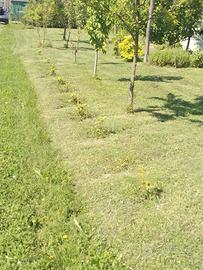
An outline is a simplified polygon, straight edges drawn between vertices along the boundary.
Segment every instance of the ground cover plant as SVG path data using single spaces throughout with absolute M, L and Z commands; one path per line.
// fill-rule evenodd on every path
M 177 69 L 169 67 L 162 68 L 138 63 L 137 85 L 140 90 L 136 97 L 136 105 L 131 115 L 126 113 L 127 89 L 131 64 L 115 57 L 113 53 L 113 45 L 109 45 L 109 49 L 105 55 L 101 55 L 98 68 L 99 74 L 99 79 L 92 78 L 92 70 L 94 54 L 94 49 L 88 42 L 88 35 L 82 31 L 80 44 L 78 50 L 77 65 L 72 60 L 72 49 L 64 48 L 62 39 L 63 31 L 59 29 L 49 29 L 48 37 L 53 43 L 53 48 L 43 48 L 41 54 L 36 53 L 37 43 L 37 36 L 33 30 L 23 29 L 14 29 L 16 40 L 15 51 L 19 54 L 34 85 L 38 98 L 38 107 L 45 122 L 54 147 L 58 150 L 66 168 L 72 171 L 74 178 L 74 184 L 81 197 L 84 209 L 83 216 L 95 226 L 97 235 L 100 240 L 104 237 L 110 240 L 114 249 L 118 251 L 123 260 L 133 269 L 163 270 L 168 269 L 190 269 L 194 270 L 202 268 L 201 216 L 202 154 L 203 119 L 202 102 L 202 70 L 190 68 Z M 72 113 L 76 108 L 78 101 L 86 104 L 95 117 L 82 120 L 72 117 Z M 58 75 L 72 86 L 74 91 L 69 93 L 61 91 L 62 86 L 57 79 Z M 49 72 L 50 66 L 46 59 L 50 59 L 55 65 L 57 76 L 51 76 Z M 76 39 L 77 35 L 76 31 L 72 30 L 72 43 Z M 89 136 L 89 131 L 94 129 L 95 136 Z M 96 122 L 100 116 L 106 121 Z M 144 170 L 144 180 L 141 174 Z

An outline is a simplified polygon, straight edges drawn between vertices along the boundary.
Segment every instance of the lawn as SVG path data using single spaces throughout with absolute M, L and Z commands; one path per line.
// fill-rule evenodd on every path
M 82 222 L 88 220 L 100 240 L 107 239 L 115 252 L 132 269 L 140 270 L 144 269 L 155 270 L 176 269 L 180 270 L 187 269 L 193 270 L 202 269 L 202 255 L 203 250 L 202 237 L 202 180 L 203 152 L 202 147 L 203 101 L 202 97 L 203 73 L 201 69 L 186 69 L 160 68 L 139 63 L 136 90 L 135 112 L 131 114 L 127 113 L 130 64 L 114 56 L 111 45 L 106 55 L 100 55 L 98 75 L 96 79 L 92 78 L 94 51 L 88 42 L 88 36 L 83 32 L 78 55 L 78 63 L 74 64 L 72 50 L 64 48 L 61 29 L 48 29 L 49 47 L 42 49 L 38 48 L 37 33 L 32 29 L 24 29 L 18 26 L 13 29 L 17 46 L 10 46 L 20 57 L 36 91 L 38 108 L 49 135 L 48 144 L 57 151 L 57 157 L 66 170 L 70 171 L 74 188 L 82 202 L 82 209 L 76 218 Z M 56 160 L 49 156 L 44 158 L 41 152 L 41 144 L 37 137 L 35 128 L 24 125 L 24 139 L 25 145 L 18 147 L 19 151 L 32 141 L 29 136 L 30 132 L 37 148 L 36 156 L 51 169 Z M 17 87 L 19 94 L 30 102 L 36 102 L 34 93 L 28 96 L 27 85 L 21 92 Z M 32 120 L 31 106 L 27 104 L 28 113 L 24 115 L 35 125 L 36 120 Z M 58 181 L 58 198 L 64 202 L 65 198 L 59 193 L 65 188 Z M 83 117 L 81 121 L 81 106 L 73 104 L 73 97 L 81 100 Z M 119 269 L 111 265 L 107 268 L 101 267 L 83 269 Z M 68 85 L 68 91 L 64 91 L 67 86 L 60 84 L 61 77 Z M 28 151 L 26 161 L 30 162 L 32 151 Z M 28 174 L 34 173 L 30 165 L 25 166 L 29 168 Z M 31 178 L 29 184 L 36 188 L 35 184 Z M 50 74 L 54 67 L 56 76 Z M 79 269 L 78 265 L 72 268 L 67 264 L 70 269 Z M 18 116 L 24 111 L 20 107 Z M 63 263 L 59 267 L 54 269 L 62 269 Z M 76 39 L 74 31 L 72 39 Z M 12 102 L 16 103 L 16 97 Z
M 126 269 L 109 245 L 104 241 L 97 240 L 92 231 L 90 224 L 85 219 L 81 220 L 79 216 L 81 205 L 79 201 L 79 196 L 74 189 L 73 176 L 69 168 L 64 169 L 59 153 L 50 146 L 51 140 L 43 124 L 36 105 L 36 94 L 19 57 L 12 52 L 15 47 L 15 39 L 9 26 L 2 31 L 0 38 L 0 59 L 4 59 L 0 66 L 0 184 L 0 270 L 36 270 L 77 269 L 81 270 L 90 269 L 112 269 L 115 265 L 115 269 Z

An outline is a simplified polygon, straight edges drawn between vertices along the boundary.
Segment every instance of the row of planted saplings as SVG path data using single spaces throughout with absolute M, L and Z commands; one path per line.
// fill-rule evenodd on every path
M 99 115 L 99 116 L 89 110 L 85 100 L 80 97 L 77 91 L 69 81 L 65 80 L 62 76 L 58 76 L 56 70 L 55 64 L 51 64 L 49 74 L 52 76 L 56 77 L 56 80 L 59 86 L 59 91 L 62 93 L 67 93 L 69 98 L 69 101 L 75 106 L 77 119 L 81 121 L 86 120 L 84 119 L 94 118 L 95 120 L 90 132 L 91 137 L 100 138 L 104 138 L 111 134 L 115 133 L 115 131 L 105 126 L 105 121 L 106 117 Z
M 71 85 L 71 83 L 66 80 L 62 77 L 57 75 L 55 66 L 51 65 L 50 71 L 50 75 L 55 76 L 59 86 L 59 91 L 68 93 L 70 102 L 76 106 L 76 110 L 77 114 L 79 120 L 82 121 L 88 118 L 96 118 L 96 120 L 91 128 L 91 136 L 95 138 L 104 138 L 116 131 L 110 129 L 105 126 L 105 117 L 101 116 L 96 116 L 88 110 L 87 105 L 84 101 L 78 94 L 76 89 Z M 140 175 L 139 181 L 130 189 L 133 197 L 136 197 L 139 202 L 147 200 L 161 199 L 160 198 L 163 192 L 160 182 L 156 180 L 154 181 L 150 179 L 146 178 L 146 174 L 142 168 Z M 129 166 L 132 162 L 131 158 L 127 157 L 127 159 L 123 160 L 119 160 L 119 169 L 123 169 Z

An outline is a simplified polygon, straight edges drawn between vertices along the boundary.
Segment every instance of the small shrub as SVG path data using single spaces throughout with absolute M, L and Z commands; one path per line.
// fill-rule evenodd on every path
M 76 93 L 72 93 L 71 95 L 70 93 L 70 102 L 76 105 L 78 104 L 82 104 L 82 100 L 81 99 Z
M 203 68 L 203 51 L 198 51 L 193 53 L 190 55 L 190 57 L 191 67 L 202 68 Z
M 116 132 L 106 127 L 105 128 L 104 120 L 105 122 L 105 117 L 101 116 L 99 117 L 98 117 L 96 122 L 91 131 L 91 135 L 94 137 L 99 138 L 104 138 L 113 133 L 114 133 Z
M 128 61 L 132 61 L 134 56 L 134 47 L 133 40 L 131 36 L 126 36 L 118 45 L 119 50 L 121 57 Z M 139 44 L 138 56 L 140 57 L 144 55 L 144 53 L 140 45 Z
M 91 115 L 87 108 L 87 104 L 83 103 L 78 103 L 76 109 L 77 109 L 77 113 L 80 119 L 80 120 L 84 120 L 88 118 L 91 118 Z
M 68 81 L 66 81 L 62 89 L 61 88 L 61 92 L 68 92 L 76 90 L 72 87 L 72 86 Z
M 60 75 L 59 77 L 58 75 L 57 80 L 60 86 L 61 85 L 65 85 L 66 83 L 66 82 Z
M 151 56 L 150 59 L 150 63 L 159 66 L 170 66 L 178 68 L 187 67 L 191 66 L 190 65 L 190 54 L 182 49 L 178 48 L 167 48 L 167 49 L 155 51 Z
M 54 64 L 53 63 L 50 67 L 50 72 L 49 72 L 51 76 L 55 76 L 56 74 L 56 68 Z

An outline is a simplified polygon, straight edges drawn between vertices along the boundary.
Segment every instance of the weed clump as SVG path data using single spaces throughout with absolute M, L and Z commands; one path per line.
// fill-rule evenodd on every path
M 136 185 L 133 186 L 132 193 L 134 197 L 135 195 L 139 202 L 161 199 L 160 198 L 163 192 L 163 190 L 160 184 L 157 180 L 153 180 L 148 178 L 146 178 L 144 170 L 142 168 L 140 175 L 140 177 L 137 182 Z

